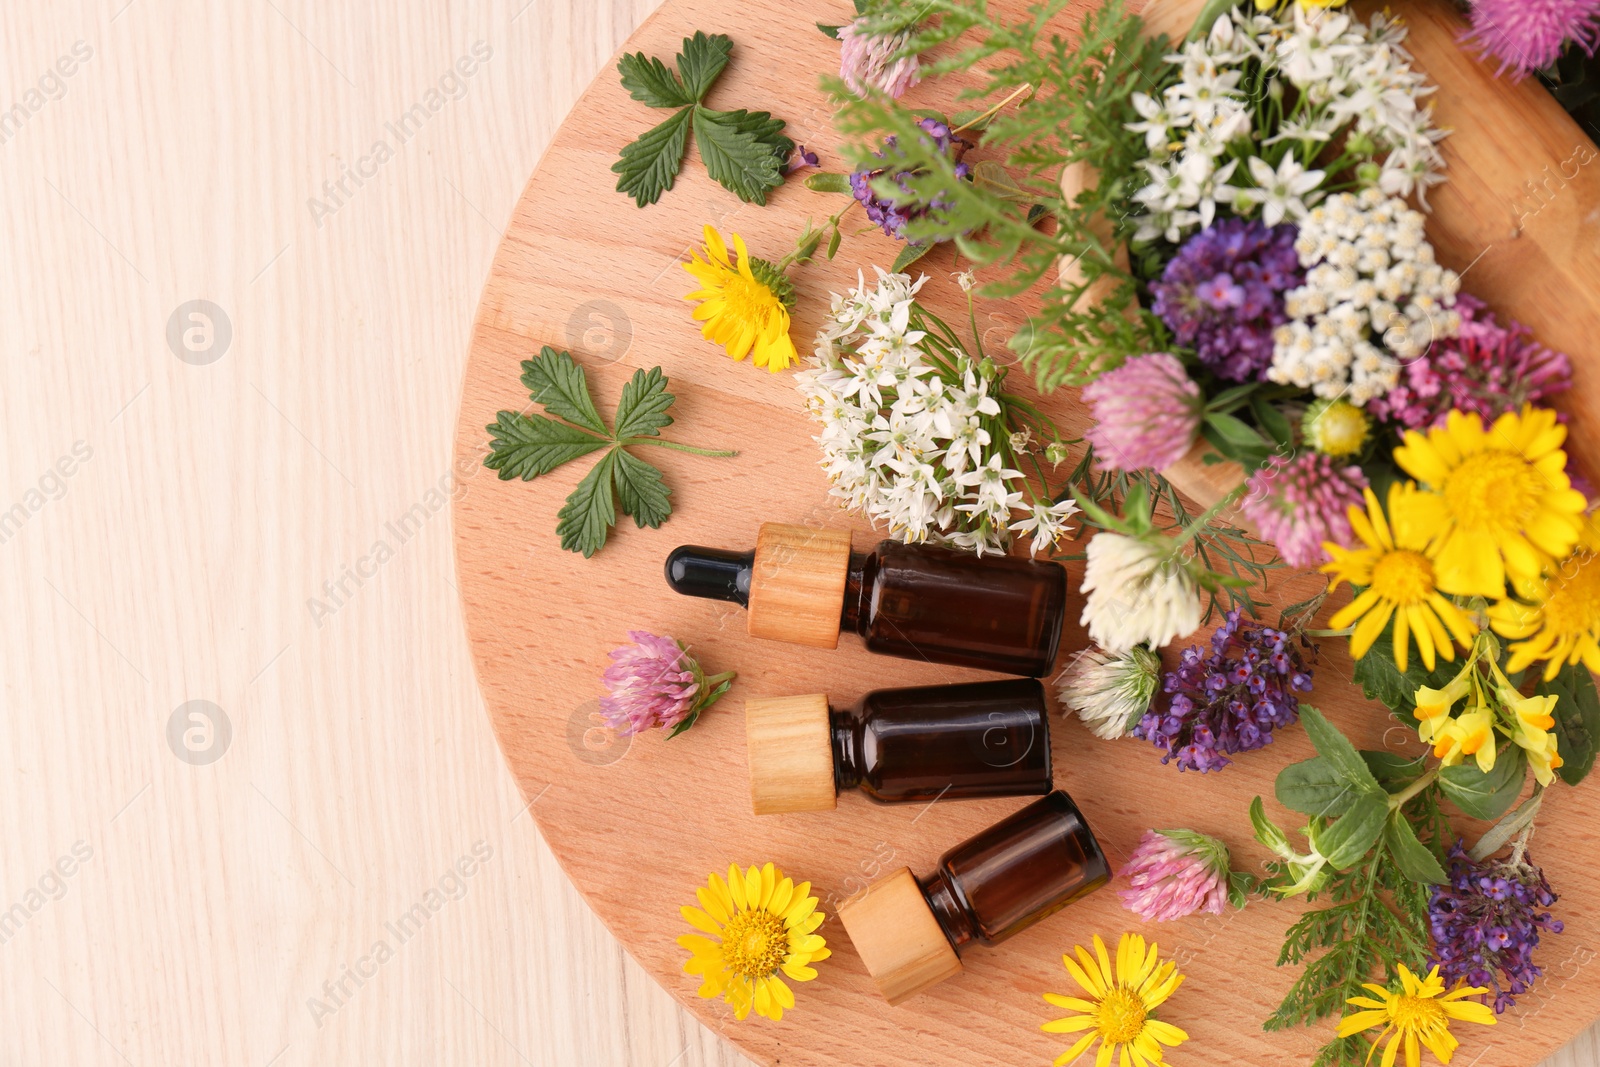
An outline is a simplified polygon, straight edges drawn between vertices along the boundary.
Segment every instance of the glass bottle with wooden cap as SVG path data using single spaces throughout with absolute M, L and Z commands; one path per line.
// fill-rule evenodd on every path
M 1053 788 L 1048 713 L 1044 690 L 1039 680 L 1018 678 L 965 684 L 882 690 L 869 693 L 856 709 L 832 710 L 825 694 L 750 699 L 745 706 L 752 807 L 756 815 L 834 809 L 838 792 L 855 787 L 881 802 L 1042 795 Z
M 878 881 L 840 905 L 838 914 L 862 961 L 891 1006 L 961 972 L 960 954 L 975 941 L 992 947 L 1107 883 L 1110 871 L 1105 856 L 1076 806 L 1065 793 L 1056 790 L 944 854 L 930 876 L 919 880 L 906 867 Z
M 859 633 L 870 652 L 1029 676 L 1049 673 L 1059 644 L 1066 608 L 1066 572 L 1058 563 L 992 555 L 982 557 L 935 546 L 883 541 L 870 553 L 852 552 L 849 531 L 767 523 L 760 528 L 755 549 L 746 553 L 684 545 L 670 553 L 665 568 L 668 584 L 678 593 L 736 603 L 748 608 L 747 629 L 752 636 L 823 648 L 836 648 L 841 629 Z

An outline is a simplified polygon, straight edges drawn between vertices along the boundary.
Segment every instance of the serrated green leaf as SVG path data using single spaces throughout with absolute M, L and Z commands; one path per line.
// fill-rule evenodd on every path
M 638 369 L 623 389 L 616 412 L 615 431 L 617 439 L 622 441 L 641 436 L 658 436 L 660 429 L 671 424 L 674 420 L 666 413 L 676 400 L 673 394 L 666 392 L 667 378 L 658 366 L 648 370 Z
M 671 505 L 669 499 L 670 490 L 665 486 L 662 473 L 655 467 L 619 448 L 614 452 L 613 479 L 622 512 L 633 517 L 640 528 L 657 528 L 671 515 Z
M 1408 878 L 1420 883 L 1432 885 L 1444 882 L 1446 875 L 1435 854 L 1419 840 L 1413 827 L 1401 811 L 1395 810 L 1387 818 L 1384 826 L 1383 835 L 1386 847 L 1399 868 Z
M 531 398 L 549 413 L 598 435 L 607 436 L 607 430 L 590 396 L 585 371 L 566 351 L 557 351 L 546 344 L 536 358 L 522 362 L 522 383 L 529 390 Z
M 742 111 L 720 112 L 698 106 L 692 109 L 694 131 L 700 154 L 710 176 L 746 202 L 765 205 L 768 192 L 782 184 L 782 163 L 776 143 L 764 136 L 762 131 L 770 131 L 774 122 L 780 130 L 783 124 L 762 112 L 751 113 Z
M 560 537 L 563 549 L 580 552 L 588 559 L 605 544 L 610 527 L 616 522 L 612 485 L 612 473 L 620 450 L 612 449 L 581 480 L 558 513 L 557 533 Z
M 1373 775 L 1367 764 L 1348 739 L 1313 706 L 1302 703 L 1300 707 L 1300 719 L 1319 755 L 1327 761 L 1334 774 L 1357 794 L 1387 800 L 1387 793 Z
M 1275 792 L 1280 805 L 1303 814 L 1331 819 L 1342 816 L 1360 794 L 1349 782 L 1342 778 L 1326 758 L 1319 756 L 1290 765 L 1280 770 L 1275 783 Z
M 623 148 L 619 160 L 609 168 L 619 176 L 616 189 L 632 197 L 640 208 L 656 203 L 664 191 L 672 188 L 682 164 L 694 108 L 686 108 L 649 130 Z
M 1385 629 L 1365 655 L 1356 661 L 1352 677 L 1362 688 L 1364 695 L 1407 717 L 1414 726 L 1415 692 L 1422 685 L 1441 689 L 1458 668 L 1453 664 L 1439 660 L 1434 671 L 1426 670 L 1416 655 L 1411 657 L 1406 671 L 1400 671 L 1393 656 L 1392 629 Z
M 676 73 L 659 59 L 641 53 L 623 53 L 617 64 L 622 84 L 633 99 L 654 108 L 672 108 L 685 107 L 696 102 L 697 97 L 687 90 Z
M 1556 695 L 1557 702 L 1553 711 L 1558 749 L 1563 765 L 1556 771 L 1568 785 L 1576 785 L 1584 779 L 1593 767 L 1600 742 L 1600 699 L 1593 676 L 1583 664 L 1564 665 L 1553 681 L 1539 683 L 1534 691 L 1539 695 Z
M 685 89 L 693 102 L 702 99 L 730 60 L 733 43 L 732 38 L 722 34 L 709 35 L 697 30 L 692 36 L 684 38 L 676 62 Z
M 1445 796 L 1463 812 L 1472 817 L 1487 820 L 1497 819 L 1508 810 L 1520 791 L 1526 775 L 1526 764 L 1522 749 L 1514 745 L 1507 745 L 1498 753 L 1495 765 L 1488 774 L 1481 772 L 1474 761 L 1440 769 L 1438 783 Z
M 1382 833 L 1389 810 L 1387 796 L 1360 795 L 1356 798 L 1346 812 L 1324 829 L 1313 829 L 1310 835 L 1313 846 L 1336 870 L 1344 870 L 1352 866 L 1370 851 Z
M 578 428 L 539 416 L 503 411 L 498 413 L 497 422 L 486 427 L 494 441 L 483 463 L 487 468 L 498 471 L 501 480 L 530 479 L 546 473 L 567 462 L 607 446 L 609 442 L 591 435 Z

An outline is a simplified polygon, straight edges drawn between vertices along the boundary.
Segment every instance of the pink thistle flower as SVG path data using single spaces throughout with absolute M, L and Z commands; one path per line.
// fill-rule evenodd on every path
M 1147 830 L 1119 876 L 1127 878 L 1128 888 L 1117 891 L 1124 907 L 1147 921 L 1171 921 L 1203 911 L 1221 915 L 1230 899 L 1230 856 L 1226 845 L 1218 839 L 1190 830 Z M 1242 895 L 1235 899 L 1242 906 Z
M 1199 432 L 1203 403 L 1202 392 L 1176 357 L 1167 353 L 1153 353 L 1130 358 L 1121 366 L 1103 374 L 1082 390 L 1082 399 L 1092 406 L 1094 423 L 1086 432 L 1086 438 L 1095 449 L 1100 469 L 1133 470 L 1143 468 L 1162 469 L 1177 461 L 1189 450 Z
M 610 695 L 600 698 L 600 713 L 610 726 L 626 737 L 653 727 L 673 730 L 673 736 L 692 725 L 702 711 L 720 698 L 732 682 L 733 671 L 706 678 L 697 662 L 676 639 L 636 630 L 628 633 L 633 643 L 610 652 L 611 663 L 602 676 Z
M 1514 80 L 1520 80 L 1535 71 L 1547 67 L 1557 59 L 1568 40 L 1593 55 L 1600 40 L 1600 27 L 1596 20 L 1600 13 L 1600 0 L 1474 0 L 1471 19 L 1471 29 L 1462 39 L 1476 46 L 1484 58 L 1498 61 L 1500 76 L 1510 72 Z
M 1329 558 L 1323 546 L 1324 541 L 1346 546 L 1353 537 L 1347 513 L 1350 506 L 1361 506 L 1368 479 L 1357 465 L 1342 466 L 1330 456 L 1315 452 L 1303 452 L 1292 458 L 1276 457 L 1252 473 L 1238 509 L 1264 538 L 1274 543 L 1285 564 L 1300 569 L 1322 564 Z
M 866 96 L 870 91 L 877 90 L 897 99 L 920 81 L 918 56 L 900 56 L 910 38 L 910 30 L 884 35 L 866 33 L 860 26 L 863 20 L 857 19 L 839 27 L 837 35 L 841 45 L 840 76 L 857 96 Z

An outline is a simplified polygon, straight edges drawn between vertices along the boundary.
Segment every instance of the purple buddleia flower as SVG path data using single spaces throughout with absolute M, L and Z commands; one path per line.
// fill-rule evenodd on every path
M 636 630 L 628 633 L 633 643 L 614 650 L 602 680 L 610 694 L 600 699 L 600 714 L 612 728 L 627 737 L 653 727 L 673 729 L 675 734 L 693 723 L 701 712 L 722 696 L 734 675 L 730 672 L 707 678 L 697 662 L 676 639 Z
M 1228 218 L 1189 238 L 1167 265 L 1160 280 L 1151 284 L 1154 312 L 1172 329 L 1179 343 L 1195 349 L 1200 362 L 1222 378 L 1238 382 L 1264 380 L 1274 352 L 1273 330 L 1287 321 L 1283 293 L 1302 284 L 1305 277 L 1294 248 L 1297 229 L 1288 223 L 1270 227 L 1258 221 Z
M 1132 734 L 1167 750 L 1161 762 L 1176 761 L 1180 770 L 1220 770 L 1232 762 L 1226 755 L 1258 749 L 1272 742 L 1273 730 L 1298 721 L 1299 696 L 1312 688 L 1312 674 L 1292 634 L 1244 618 L 1238 609 L 1228 612 L 1224 622 L 1212 635 L 1210 654 L 1200 644 L 1183 650 L 1178 668 L 1163 677 L 1166 709 L 1153 708 L 1140 719 Z
M 1540 945 L 1541 933 L 1561 933 L 1564 925 L 1545 910 L 1558 901 L 1541 869 L 1532 863 L 1523 849 L 1515 849 L 1510 859 L 1473 861 L 1459 839 L 1449 850 L 1449 881 L 1433 887 L 1429 905 L 1430 926 L 1434 947 L 1432 960 L 1449 986 L 1461 981 L 1494 990 L 1494 1012 L 1502 1013 L 1544 973 L 1532 960 L 1533 951 Z
M 914 172 L 895 165 L 896 158 L 903 161 L 904 156 L 894 135 L 884 140 L 883 149 L 876 153 L 876 158 L 886 161 L 886 166 L 857 170 L 848 177 L 853 195 L 863 206 L 869 219 L 887 234 L 898 239 L 905 239 L 905 227 L 908 222 L 947 210 L 951 205 L 937 199 L 928 205 L 898 204 L 893 200 L 880 197 L 872 188 L 873 180 L 883 177 L 893 178 L 901 189 L 910 194 L 910 180 Z M 933 118 L 922 118 L 918 124 L 929 139 L 955 163 L 954 171 L 957 178 L 967 178 L 971 172 L 969 166 L 961 161 L 971 143 L 952 132 L 948 124 Z

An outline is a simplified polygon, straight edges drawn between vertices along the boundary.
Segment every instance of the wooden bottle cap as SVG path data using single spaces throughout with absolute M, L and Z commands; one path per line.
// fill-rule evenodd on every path
M 832 810 L 836 805 L 834 766 L 829 717 L 829 706 L 825 694 L 749 699 L 746 704 L 746 728 L 752 809 L 758 815 L 805 811 Z
M 837 912 L 855 949 L 889 1004 L 893 1006 L 961 972 L 960 961 L 926 901 L 916 880 L 908 868 L 902 868 L 839 905 Z
M 828 649 L 837 647 L 850 550 L 850 535 L 847 531 L 768 523 L 759 528 L 748 600 L 747 630 L 751 636 Z

